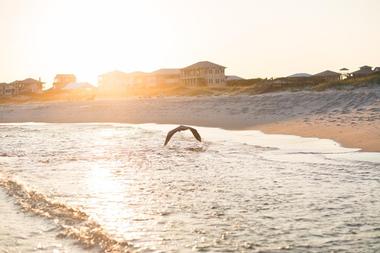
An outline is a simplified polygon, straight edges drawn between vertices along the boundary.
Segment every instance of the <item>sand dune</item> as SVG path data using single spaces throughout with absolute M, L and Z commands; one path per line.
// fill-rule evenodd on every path
M 0 105 L 0 122 L 107 122 L 184 124 L 217 127 L 229 129 L 258 129 L 270 133 L 281 133 L 320 137 L 334 139 L 346 146 L 363 148 L 368 151 L 380 151 L 380 88 L 361 88 L 353 90 L 331 90 L 320 92 L 303 91 L 299 92 L 281 92 L 250 96 L 224 96 L 184 97 L 136 98 L 113 100 L 104 100 L 69 102 L 59 102 L 7 105 Z

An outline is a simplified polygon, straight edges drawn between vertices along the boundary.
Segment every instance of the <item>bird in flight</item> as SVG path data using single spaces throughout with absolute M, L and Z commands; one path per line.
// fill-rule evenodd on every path
M 174 134 L 181 131 L 190 130 L 196 139 L 200 142 L 201 142 L 201 137 L 196 129 L 188 126 L 181 125 L 176 128 L 168 132 L 164 145 L 165 147 L 170 140 Z

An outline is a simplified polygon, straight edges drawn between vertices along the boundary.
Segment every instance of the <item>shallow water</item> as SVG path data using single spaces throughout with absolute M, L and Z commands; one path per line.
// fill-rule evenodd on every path
M 290 136 L 266 135 L 256 131 L 227 131 L 218 129 L 198 128 L 205 142 L 196 143 L 190 133 L 177 133 L 167 147 L 162 146 L 167 131 L 174 126 L 165 125 L 91 124 L 1 124 L 0 129 L 0 216 L 2 225 L 0 229 L 0 251 L 11 252 L 45 251 L 50 252 L 96 252 L 100 251 L 175 252 L 207 251 L 214 252 L 332 252 L 380 252 L 380 153 L 361 153 L 356 150 L 342 148 L 334 141 Z

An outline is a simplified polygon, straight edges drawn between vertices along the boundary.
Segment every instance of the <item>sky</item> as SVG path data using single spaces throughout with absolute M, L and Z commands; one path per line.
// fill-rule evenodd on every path
M 96 85 L 97 76 L 108 71 L 117 70 L 128 72 L 138 70 L 147 72 L 162 68 L 170 68 L 183 67 L 202 60 L 208 60 L 227 67 L 226 71 L 227 75 L 236 75 L 246 78 L 287 76 L 298 72 L 317 73 L 327 69 L 336 71 L 343 67 L 354 70 L 363 65 L 380 66 L 380 0 L 179 0 L 0 0 L 0 82 L 9 82 L 31 77 L 36 79 L 40 78 L 49 85 L 57 73 L 74 73 L 80 81 L 88 81 Z

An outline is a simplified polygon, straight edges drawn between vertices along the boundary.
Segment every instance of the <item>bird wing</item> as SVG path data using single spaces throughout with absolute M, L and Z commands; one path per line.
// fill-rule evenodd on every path
M 197 130 L 193 128 L 189 127 L 189 128 L 196 139 L 200 142 L 201 142 L 201 137 Z
M 195 129 L 191 127 L 181 125 L 181 126 L 178 127 L 168 132 L 167 136 L 165 140 L 164 146 L 166 146 L 172 137 L 176 132 L 187 130 L 191 130 L 192 133 L 195 138 L 200 142 L 201 142 L 201 137 L 196 129 Z
M 181 131 L 180 128 L 182 126 L 178 127 L 168 132 L 167 136 L 165 140 L 164 146 L 166 146 L 168 142 L 169 142 L 172 137 L 177 131 Z

